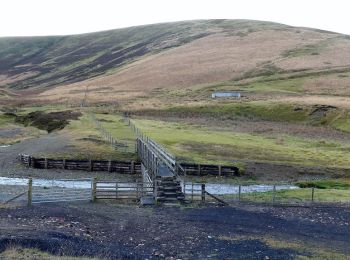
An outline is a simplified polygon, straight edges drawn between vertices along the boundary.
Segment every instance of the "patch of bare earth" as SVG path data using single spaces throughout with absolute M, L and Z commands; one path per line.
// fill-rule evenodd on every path
M 102 259 L 251 259 L 294 259 L 299 255 L 311 256 L 311 252 L 320 248 L 349 255 L 349 227 L 348 223 L 349 215 L 349 207 L 339 208 L 331 205 L 325 208 L 312 207 L 308 209 L 296 207 L 290 208 L 245 206 L 239 205 L 231 207 L 207 207 L 183 209 L 167 207 L 143 208 L 100 203 L 51 204 L 39 206 L 0 210 L 0 253 L 10 245 L 29 247 L 38 247 L 42 250 L 58 255 L 85 256 L 95 256 Z M 303 244 L 305 249 L 269 246 L 265 242 L 258 240 L 268 237 L 283 241 L 297 241 Z M 331 219 L 334 221 L 319 222 L 320 219 Z M 223 238 L 239 238 L 237 239 L 221 239 Z M 238 239 L 244 236 L 248 238 Z

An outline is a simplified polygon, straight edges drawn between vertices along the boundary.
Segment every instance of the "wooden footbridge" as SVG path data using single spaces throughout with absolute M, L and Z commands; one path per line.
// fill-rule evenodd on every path
M 186 173 L 182 166 L 177 162 L 176 157 L 159 144 L 142 133 L 133 123 L 128 117 L 123 118 L 132 129 L 137 137 L 136 146 L 136 150 L 141 162 L 141 169 L 143 180 L 143 182 L 152 183 L 154 188 L 154 197 L 157 202 L 180 202 L 185 199 L 184 190 L 183 179 Z
M 153 183 L 154 189 L 154 196 L 156 201 L 165 202 L 182 202 L 185 198 L 182 188 L 183 177 L 185 173 L 182 168 L 177 162 L 175 157 L 154 141 L 148 138 L 137 137 L 137 152 L 142 164 L 141 168 L 142 170 L 143 181 L 146 182 Z

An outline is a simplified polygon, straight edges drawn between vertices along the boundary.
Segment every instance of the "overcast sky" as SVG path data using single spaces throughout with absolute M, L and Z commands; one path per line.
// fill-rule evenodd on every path
M 217 18 L 232 19 L 249 19 L 271 21 L 297 26 L 311 27 L 350 34 L 350 0 L 206 0 L 103 0 L 0 0 L 0 36 L 56 35 L 81 33 L 126 27 L 130 26 L 163 22 L 198 19 L 213 19 Z

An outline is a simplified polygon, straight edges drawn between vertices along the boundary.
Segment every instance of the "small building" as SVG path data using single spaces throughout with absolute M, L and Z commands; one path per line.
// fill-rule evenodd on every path
M 215 92 L 213 93 L 212 94 L 212 98 L 225 98 L 229 97 L 240 98 L 241 96 L 242 95 L 238 92 Z

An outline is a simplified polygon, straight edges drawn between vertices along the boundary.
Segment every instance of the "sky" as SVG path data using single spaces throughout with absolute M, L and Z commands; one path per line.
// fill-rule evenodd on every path
M 212 0 L 89 0 L 0 0 L 0 36 L 19 36 L 62 35 L 84 33 L 146 24 L 197 19 L 248 19 L 270 21 L 296 26 L 310 27 L 338 32 L 350 35 L 350 0 L 344 0 Z

